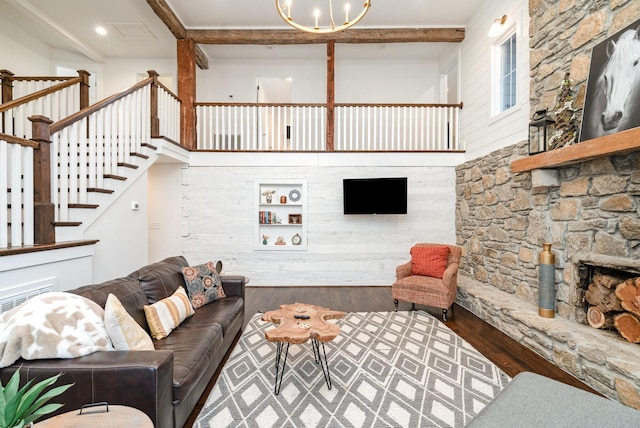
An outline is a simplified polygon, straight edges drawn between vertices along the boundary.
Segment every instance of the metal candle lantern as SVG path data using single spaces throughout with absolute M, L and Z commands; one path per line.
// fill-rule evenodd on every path
M 547 110 L 543 109 L 535 112 L 531 122 L 529 124 L 529 153 L 530 155 L 546 151 L 548 146 L 548 141 L 554 133 L 555 121 L 547 114 Z
M 555 314 L 555 303 L 556 299 L 555 284 L 555 256 L 551 251 L 551 243 L 543 243 L 543 250 L 539 256 L 539 288 L 538 292 L 539 296 L 539 316 L 547 318 L 554 318 Z

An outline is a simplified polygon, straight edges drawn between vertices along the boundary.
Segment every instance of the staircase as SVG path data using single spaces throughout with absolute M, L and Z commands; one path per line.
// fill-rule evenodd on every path
M 54 122 L 43 115 L 39 116 L 36 109 L 46 104 L 51 117 L 59 117 L 60 111 L 49 111 L 58 104 L 45 101 L 61 85 L 55 85 L 0 105 L 3 121 L 3 130 L 12 133 L 0 133 L 0 250 L 35 245 L 48 245 L 85 239 L 85 231 L 140 177 L 157 161 L 166 145 L 176 145 L 179 138 L 180 102 L 168 89 L 158 82 L 157 73 L 150 71 L 149 78 L 123 91 L 93 105 L 82 108 Z M 19 114 L 29 111 L 31 126 L 14 126 L 28 121 Z

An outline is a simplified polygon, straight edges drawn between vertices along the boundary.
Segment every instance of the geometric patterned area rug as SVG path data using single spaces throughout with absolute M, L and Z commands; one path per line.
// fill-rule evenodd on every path
M 199 427 L 292 427 L 463 427 L 503 389 L 510 380 L 508 376 L 440 321 L 425 311 L 360 312 L 348 313 L 344 319 L 331 321 L 340 326 L 340 335 L 325 345 L 333 389 L 328 390 L 321 367 L 315 363 L 311 342 L 290 346 L 280 394 L 274 394 L 276 344 L 265 341 L 265 331 L 276 326 L 261 320 L 261 313 L 252 318 L 222 370 L 194 426 Z

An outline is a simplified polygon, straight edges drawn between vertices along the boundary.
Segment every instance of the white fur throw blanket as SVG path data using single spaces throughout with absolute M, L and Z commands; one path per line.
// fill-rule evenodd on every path
M 53 358 L 73 358 L 90 354 L 100 350 L 114 350 L 103 322 L 104 310 L 96 303 L 84 297 L 64 292 L 51 292 L 36 296 L 0 316 L 0 367 L 10 366 L 21 357 L 27 360 Z

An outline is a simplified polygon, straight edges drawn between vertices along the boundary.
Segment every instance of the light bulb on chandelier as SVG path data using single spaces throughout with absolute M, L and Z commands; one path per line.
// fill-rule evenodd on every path
M 276 9 L 283 20 L 293 27 L 302 31 L 313 33 L 331 33 L 341 31 L 351 27 L 359 22 L 366 14 L 371 6 L 371 2 L 367 0 L 363 3 L 363 9 L 353 20 L 349 21 L 349 16 L 351 9 L 350 3 L 345 3 L 343 8 L 345 15 L 344 25 L 335 25 L 332 0 L 327 0 L 328 13 L 324 14 L 317 6 L 311 13 L 307 10 L 295 15 L 297 17 L 309 16 L 309 20 L 313 22 L 313 26 L 299 23 L 294 20 L 292 16 L 292 12 L 293 0 L 276 0 Z M 329 22 L 327 26 L 319 26 L 323 19 L 328 19 Z M 304 7 L 299 4 L 300 8 Z M 296 12 L 300 12 L 298 9 Z

